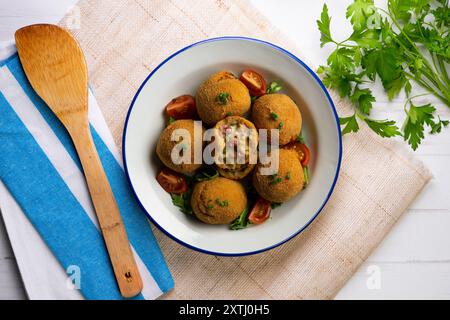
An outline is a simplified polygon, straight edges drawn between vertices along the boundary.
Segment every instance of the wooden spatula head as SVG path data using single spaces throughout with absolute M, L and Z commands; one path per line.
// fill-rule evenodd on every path
M 37 24 L 22 28 L 16 31 L 15 38 L 20 60 L 29 81 L 33 88 L 52 110 L 59 119 L 64 123 L 72 115 L 82 113 L 87 114 L 87 68 L 84 56 L 77 42 L 68 31 L 55 25 L 43 24 Z

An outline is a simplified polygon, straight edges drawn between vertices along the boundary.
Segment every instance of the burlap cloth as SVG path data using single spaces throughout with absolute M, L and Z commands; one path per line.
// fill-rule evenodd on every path
M 364 126 L 357 135 L 344 136 L 344 151 L 341 173 L 333 195 L 322 213 L 305 231 L 287 243 L 271 251 L 251 256 L 233 258 L 212 256 L 195 252 L 176 243 L 155 229 L 155 233 L 175 279 L 175 289 L 164 297 L 172 299 L 212 298 L 217 299 L 290 299 L 315 298 L 326 299 L 333 298 L 341 288 L 384 237 L 431 177 L 429 171 L 418 162 L 411 159 L 411 153 L 398 143 L 380 138 Z M 174 51 L 199 40 L 222 35 L 243 35 L 267 40 L 286 48 L 301 58 L 305 58 L 301 51 L 281 34 L 246 0 L 230 1 L 224 0 L 180 1 L 156 0 L 152 1 L 136 0 L 111 1 L 107 0 L 81 0 L 73 11 L 66 16 L 61 23 L 71 29 L 80 43 L 87 58 L 90 74 L 90 82 L 118 146 L 120 146 L 124 120 L 131 101 L 139 86 L 153 68 Z M 350 114 L 350 106 L 331 92 L 340 115 Z

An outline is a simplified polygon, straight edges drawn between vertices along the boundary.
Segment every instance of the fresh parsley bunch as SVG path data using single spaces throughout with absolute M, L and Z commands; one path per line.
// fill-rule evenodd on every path
M 450 15 L 449 0 L 388 0 L 387 10 L 375 6 L 373 0 L 356 0 L 347 8 L 346 16 L 350 21 L 354 31 L 346 40 L 339 42 L 333 39 L 330 32 L 330 18 L 326 4 L 317 23 L 321 34 L 321 47 L 330 42 L 337 47 L 327 59 L 327 65 L 319 68 L 318 72 L 323 74 L 323 81 L 326 86 L 337 90 L 341 97 L 348 97 L 355 107 L 354 115 L 340 119 L 340 123 L 343 127 L 342 134 L 359 131 L 359 123 L 364 122 L 375 132 L 383 137 L 402 136 L 415 151 L 424 137 L 424 131 L 427 126 L 432 134 L 438 133 L 450 123 L 436 115 L 436 108 L 430 104 L 415 105 L 412 100 L 419 96 L 434 95 L 450 108 L 450 80 L 447 68 L 450 62 Z M 404 108 L 406 113 L 406 120 L 400 129 L 393 120 L 374 120 L 370 116 L 375 99 L 368 85 L 376 81 L 378 76 L 390 101 L 403 90 L 407 97 Z M 424 89 L 426 93 L 411 95 L 413 81 Z

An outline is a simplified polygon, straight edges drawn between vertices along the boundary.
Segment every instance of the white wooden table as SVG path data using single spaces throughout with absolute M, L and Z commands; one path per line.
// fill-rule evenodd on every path
M 386 238 L 337 296 L 338 299 L 429 299 L 450 299 L 450 128 L 440 135 L 429 137 L 414 155 L 426 164 L 433 173 L 435 177 L 422 194 L 410 207 Z M 252 0 L 253 4 L 258 8 L 279 28 L 301 47 L 310 63 L 315 66 L 324 62 L 332 48 L 319 48 L 319 34 L 317 30 L 315 20 L 319 17 L 323 3 L 327 1 L 332 18 L 332 32 L 338 38 L 344 38 L 350 28 L 344 17 L 345 8 L 351 0 L 329 1 L 291 0 L 272 1 L 262 0 Z M 0 0 L 0 42 L 12 40 L 15 29 L 25 25 L 41 22 L 56 23 L 76 0 Z M 22 299 L 26 297 L 3 223 L 0 218 L 0 299 Z M 379 89 L 374 92 L 380 92 L 374 117 L 384 118 L 388 111 L 398 119 L 402 119 L 403 115 L 402 110 L 403 102 L 399 99 L 389 103 Z M 450 109 L 440 104 L 440 112 L 446 119 L 450 119 Z M 382 4 L 384 0 L 375 2 Z

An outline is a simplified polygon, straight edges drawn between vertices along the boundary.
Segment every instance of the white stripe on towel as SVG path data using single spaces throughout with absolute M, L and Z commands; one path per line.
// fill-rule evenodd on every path
M 3 94 L 18 116 L 32 135 L 78 201 L 98 229 L 97 219 L 92 205 L 83 174 L 78 167 L 46 121 L 23 90 L 9 69 L 4 67 L 0 69 L 0 90 Z M 142 293 L 145 299 L 154 299 L 162 294 L 158 285 L 132 246 L 133 252 L 141 274 L 144 285 Z

